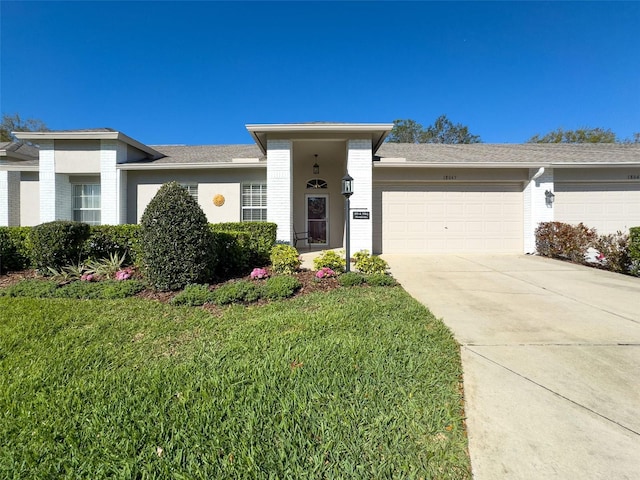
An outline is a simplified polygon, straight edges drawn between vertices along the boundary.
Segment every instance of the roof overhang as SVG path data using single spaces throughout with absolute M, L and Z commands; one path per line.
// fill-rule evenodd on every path
M 150 147 L 118 131 L 73 131 L 55 131 L 33 132 L 11 132 L 15 137 L 21 140 L 28 140 L 36 144 L 40 141 L 45 140 L 116 140 L 121 141 L 150 155 L 153 158 L 162 158 L 164 155 Z
M 370 138 L 372 142 L 372 153 L 376 152 L 393 128 L 393 123 L 302 123 L 300 124 L 249 124 L 245 126 L 263 153 L 267 154 L 267 139 L 272 138 L 290 138 L 296 140 L 325 140 L 330 139 L 343 140 L 351 138 Z
M 266 168 L 266 162 L 250 162 L 244 163 L 236 162 L 214 163 L 156 163 L 152 162 L 148 163 L 139 162 L 141 163 L 132 162 L 115 165 L 118 170 L 136 170 L 140 171 L 149 170 L 199 170 L 222 169 L 262 169 Z
M 22 161 L 37 160 L 37 156 L 35 159 L 33 156 L 23 154 L 19 152 L 12 151 L 8 151 L 5 149 L 0 149 L 0 160 L 15 160 Z

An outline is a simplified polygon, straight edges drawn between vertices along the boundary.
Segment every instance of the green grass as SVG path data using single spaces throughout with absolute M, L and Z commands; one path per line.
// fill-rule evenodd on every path
M 0 478 L 134 478 L 216 479 L 415 478 L 462 479 L 471 478 L 459 388 L 461 371 L 458 347 L 447 328 L 399 288 L 342 289 L 256 307 L 229 306 L 220 317 L 199 308 L 175 307 L 139 299 L 115 300 L 88 300 L 0 298 Z

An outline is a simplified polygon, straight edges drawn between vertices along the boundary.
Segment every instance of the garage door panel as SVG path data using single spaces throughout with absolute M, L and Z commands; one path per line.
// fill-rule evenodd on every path
M 624 183 L 558 183 L 555 187 L 554 215 L 557 221 L 573 224 L 582 223 L 595 229 L 600 233 L 614 233 L 618 231 L 627 231 L 630 227 L 640 225 L 640 184 Z
M 521 252 L 523 247 L 522 204 L 522 187 L 518 184 L 486 185 L 437 184 L 409 185 L 391 185 L 379 186 L 382 206 L 382 251 L 387 253 L 506 252 Z

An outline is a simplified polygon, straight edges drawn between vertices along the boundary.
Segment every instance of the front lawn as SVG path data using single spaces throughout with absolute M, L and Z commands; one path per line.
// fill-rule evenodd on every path
M 399 478 L 460 479 L 471 478 L 462 408 L 459 349 L 446 327 L 400 288 L 354 287 L 320 292 L 259 306 L 230 306 L 216 316 L 201 308 L 177 307 L 137 298 L 122 300 L 88 300 L 0 298 L 0 478 L 204 478 L 208 479 L 313 478 Z

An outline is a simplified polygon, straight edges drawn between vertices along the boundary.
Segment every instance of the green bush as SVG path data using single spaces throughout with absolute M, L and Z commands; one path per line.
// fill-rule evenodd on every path
M 249 262 L 249 251 L 246 247 L 250 240 L 250 236 L 248 233 L 239 231 L 216 231 L 212 230 L 213 246 L 215 253 L 215 258 L 218 259 L 215 270 L 215 276 L 219 279 L 225 279 L 244 276 L 249 270 L 251 264 Z
M 365 283 L 365 277 L 361 273 L 355 272 L 346 272 L 338 277 L 338 282 L 341 286 L 348 287 L 356 286 L 361 285 Z
M 130 265 L 135 264 L 140 250 L 139 239 L 140 225 L 124 224 L 126 225 L 105 225 L 91 226 L 89 239 L 85 242 L 85 254 L 87 258 L 95 260 L 106 259 L 116 255 L 120 258 L 124 256 L 123 265 Z
M 390 275 L 382 273 L 374 273 L 366 277 L 366 283 L 371 286 L 396 286 L 397 284 L 396 280 Z
M 337 252 L 331 250 L 327 251 L 323 251 L 318 257 L 314 258 L 313 262 L 315 270 L 319 270 L 324 267 L 330 268 L 331 269 L 338 274 L 345 272 L 346 266 L 345 254 L 344 251 Z
M 595 229 L 589 228 L 581 223 L 577 225 L 572 225 L 560 222 L 541 222 L 535 230 L 536 249 L 538 254 L 553 258 L 558 258 L 570 260 L 576 262 L 583 263 L 585 259 L 585 255 L 589 247 L 593 247 L 597 237 L 597 233 Z
M 97 282 L 100 286 L 102 291 L 98 298 L 103 299 L 120 299 L 133 296 L 145 289 L 145 285 L 139 280 L 133 279 L 129 280 L 118 281 L 114 280 L 108 280 Z
M 362 273 L 366 275 L 377 274 L 384 274 L 389 267 L 387 262 L 378 256 L 369 254 L 368 250 L 363 250 L 354 254 L 355 268 Z
M 630 228 L 629 233 L 628 253 L 630 260 L 630 273 L 637 276 L 640 276 L 640 226 Z
M 269 222 L 229 222 L 225 223 L 219 223 L 210 225 L 215 232 L 243 232 L 248 234 L 246 243 L 242 246 L 247 250 L 248 262 L 252 267 L 259 266 L 263 266 L 269 263 L 270 258 L 271 248 L 275 245 L 276 241 L 277 224 Z
M 68 265 L 77 264 L 82 260 L 84 243 L 89 238 L 90 228 L 88 224 L 69 221 L 53 221 L 33 227 L 30 232 L 30 242 L 32 249 L 32 265 L 44 274 L 48 274 L 48 268 L 59 269 Z
M 32 227 L 0 227 L 0 251 L 1 273 L 8 271 L 15 271 L 22 270 L 30 266 L 30 252 L 29 233 Z
M 253 302 L 259 299 L 262 293 L 260 287 L 253 283 L 246 280 L 242 280 L 225 284 L 213 291 L 213 302 L 219 305 L 224 305 L 232 303 L 249 302 Z
M 214 301 L 214 296 L 208 285 L 191 284 L 186 286 L 182 292 L 181 292 L 172 299 L 170 303 L 173 305 L 200 306 Z
M 163 185 L 147 206 L 141 220 L 140 239 L 142 266 L 148 280 L 152 286 L 161 291 L 183 289 L 187 284 L 205 283 L 212 274 L 215 266 L 214 247 L 211 231 L 204 212 L 193 197 L 175 181 Z
M 614 234 L 599 235 L 593 246 L 599 252 L 604 256 L 604 262 L 603 266 L 608 270 L 620 273 L 626 273 L 629 271 L 631 262 L 628 248 L 629 236 L 619 231 Z
M 294 277 L 286 275 L 281 276 L 270 277 L 265 283 L 264 288 L 264 296 L 269 299 L 272 300 L 284 299 L 293 296 L 296 291 L 302 287 L 301 283 Z
M 46 298 L 53 298 L 55 295 L 58 288 L 57 282 L 50 280 L 28 279 L 21 281 L 18 283 L 6 288 L 0 290 L 0 296 L 13 297 Z
M 274 245 L 271 251 L 270 258 L 273 270 L 277 273 L 282 274 L 293 274 L 300 268 L 301 262 L 299 253 L 295 247 L 283 244 Z

